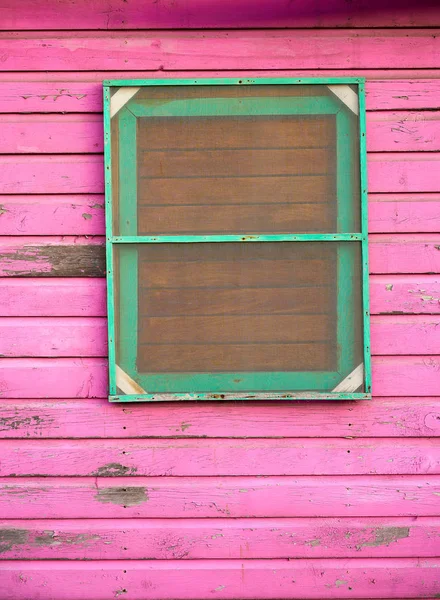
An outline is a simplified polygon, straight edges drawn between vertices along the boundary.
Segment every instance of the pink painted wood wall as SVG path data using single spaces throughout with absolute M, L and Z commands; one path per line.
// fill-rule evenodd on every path
M 0 376 L 0 600 L 219 599 L 408 599 L 440 597 L 440 30 L 440 6 L 437 1 L 370 0 L 288 1 L 282 0 L 51 0 L 3 0 L 0 4 L 0 348 L 2 358 Z M 101 80 L 113 77 L 221 76 L 225 75 L 366 75 L 370 208 L 372 336 L 374 397 L 373 402 L 309 403 L 110 405 L 107 399 Z

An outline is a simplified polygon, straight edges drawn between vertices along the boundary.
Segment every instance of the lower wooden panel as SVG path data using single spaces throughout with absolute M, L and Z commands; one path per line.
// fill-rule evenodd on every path
M 224 402 L 206 403 L 140 404 L 136 405 L 110 404 L 106 399 L 70 400 L 3 400 L 0 405 L 0 430 L 2 437 L 11 439 L 70 438 L 202 438 L 239 438 L 248 437 L 279 438 L 295 436 L 300 438 L 377 437 L 411 438 L 440 436 L 440 398 L 375 398 L 370 402 L 286 402 L 258 403 L 258 411 L 254 403 L 230 403 Z
M 3 358 L 0 383 L 3 397 L 16 398 L 86 398 L 90 397 L 105 398 L 108 392 L 107 360 L 100 358 Z M 401 356 L 391 357 L 375 356 L 372 361 L 373 373 L 373 393 L 378 396 L 419 396 L 421 391 L 426 396 L 436 396 L 439 392 L 438 374 L 440 369 L 440 355 L 427 355 L 425 356 Z
M 128 559 L 188 559 L 244 559 L 309 558 L 428 557 L 440 555 L 440 517 L 422 517 L 416 520 L 407 518 L 326 519 L 221 519 L 132 520 L 126 519 L 104 520 L 0 520 L 0 555 L 2 559 L 67 559 L 71 560 Z
M 438 514 L 440 487 L 440 475 L 425 476 L 419 475 L 349 476 L 256 477 L 138 477 L 40 478 L 0 478 L 0 514 L 5 518 L 130 518 L 201 518 L 299 517 L 434 516 Z
M 105 600 L 121 596 L 133 600 L 200 600 L 213 597 L 226 600 L 241 599 L 330 599 L 353 598 L 359 599 L 394 598 L 434 598 L 439 586 L 438 559 L 373 559 L 321 559 L 289 561 L 283 560 L 225 561 L 107 561 L 66 563 L 59 561 L 6 561 L 1 566 L 0 597 L 4 600 L 32 600 L 43 597 L 58 600 L 65 599 L 67 589 L 71 600 Z
M 363 438 L 341 440 L 323 439 L 251 439 L 235 440 L 219 439 L 153 440 L 118 441 L 93 440 L 73 441 L 25 440 L 16 441 L 0 440 L 0 476 L 139 476 L 259 476 L 397 474 L 440 474 L 440 445 L 435 439 L 404 440 Z

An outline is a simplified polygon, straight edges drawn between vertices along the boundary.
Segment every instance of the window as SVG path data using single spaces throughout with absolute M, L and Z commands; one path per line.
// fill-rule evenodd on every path
M 356 399 L 371 397 L 369 335 L 364 81 L 360 78 L 328 80 L 250 79 L 104 81 L 105 121 L 110 401 L 248 399 Z

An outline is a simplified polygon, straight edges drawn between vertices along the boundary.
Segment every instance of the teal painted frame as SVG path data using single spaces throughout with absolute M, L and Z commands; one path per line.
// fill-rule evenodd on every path
M 299 399 L 318 399 L 346 400 L 371 398 L 371 365 L 369 319 L 367 214 L 365 120 L 365 78 L 333 78 L 325 79 L 303 78 L 265 78 L 253 79 L 224 78 L 220 79 L 114 80 L 104 81 L 104 133 L 107 253 L 109 340 L 109 356 L 110 402 L 189 400 L 200 400 Z M 118 244 L 188 242 L 227 242 L 231 241 L 250 242 L 262 241 L 356 241 L 361 243 L 362 263 L 362 286 L 364 353 L 364 393 L 311 392 L 306 389 L 293 392 L 289 391 L 269 390 L 263 384 L 261 392 L 236 391 L 232 392 L 221 392 L 221 380 L 215 384 L 219 374 L 198 374 L 207 378 L 209 391 L 192 393 L 179 392 L 171 393 L 160 392 L 137 395 L 118 395 L 116 387 L 116 367 L 113 245 Z M 117 236 L 113 234 L 111 155 L 110 92 L 112 87 L 135 87 L 178 85 L 262 85 L 266 84 L 289 85 L 295 84 L 332 85 L 354 85 L 358 86 L 359 109 L 361 205 L 361 233 L 351 233 L 259 235 L 145 236 L 130 235 L 132 230 L 136 230 L 136 159 L 135 155 L 136 117 L 152 115 L 159 116 L 158 106 L 148 107 L 140 103 L 130 102 L 130 109 L 121 108 L 123 126 L 127 131 L 126 140 L 131 140 L 120 154 L 120 165 L 125 179 L 135 183 L 123 193 L 130 201 L 121 203 L 120 208 L 124 211 L 124 222 L 131 224 Z M 297 103 L 298 112 L 305 114 L 337 114 L 338 129 L 352 127 L 340 101 L 326 96 L 311 99 L 319 101 L 311 107 L 310 100 Z M 341 220 L 350 219 L 351 202 L 346 198 L 339 207 L 340 200 L 349 187 L 340 177 L 338 168 L 338 228 Z M 128 310 L 122 312 L 124 319 L 120 329 L 136 330 L 137 314 L 137 294 L 133 294 Z M 132 278 L 137 278 L 137 259 L 128 258 L 130 246 L 120 247 L 123 270 Z M 267 98 L 241 98 L 242 111 L 226 114 L 249 114 L 249 107 L 252 103 L 258 110 L 253 114 L 262 114 L 255 99 L 267 109 Z M 122 360 L 129 373 L 136 373 L 136 358 L 134 354 L 123 350 Z M 305 384 L 316 389 L 316 379 L 321 377 L 325 383 L 331 373 L 306 373 Z M 188 100 L 169 101 L 161 113 L 176 115 L 175 109 Z M 287 107 L 287 102 L 292 103 L 292 98 L 277 98 L 279 114 L 293 114 Z M 351 287 L 338 307 L 338 313 L 343 308 L 346 315 L 352 293 Z M 233 98 L 216 99 L 215 110 L 222 113 L 226 104 L 230 105 Z M 345 271 L 351 260 L 348 251 L 346 257 L 338 257 L 339 264 L 338 272 Z M 254 373 L 267 381 L 268 377 L 278 380 L 287 373 Z M 346 339 L 346 328 L 338 325 L 338 340 Z M 170 379 L 173 375 L 180 378 L 182 374 L 160 374 L 153 377 Z M 136 341 L 132 337 L 131 349 L 136 349 Z M 352 156 L 346 153 L 345 160 L 352 160 Z M 213 114 L 212 100 L 208 114 Z M 239 374 L 227 374 L 234 378 Z M 338 283 L 338 290 L 343 288 Z

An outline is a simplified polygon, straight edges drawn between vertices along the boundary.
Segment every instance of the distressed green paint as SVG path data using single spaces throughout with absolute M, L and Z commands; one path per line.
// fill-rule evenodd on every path
M 341 77 L 319 78 L 290 78 L 286 77 L 264 78 L 239 78 L 206 78 L 162 79 L 146 79 L 104 80 L 103 86 L 130 87 L 164 86 L 199 85 L 288 85 L 296 85 L 300 84 L 305 85 L 320 85 L 345 84 L 349 85 L 356 84 L 363 84 L 366 78 L 360 77 Z
M 115 321 L 114 300 L 113 253 L 113 247 L 111 241 L 113 223 L 112 192 L 111 149 L 111 130 L 110 107 L 110 91 L 109 87 L 104 87 L 103 91 L 104 95 L 104 153 L 105 175 L 105 204 L 106 208 L 105 213 L 107 238 L 106 243 L 107 294 L 108 332 L 109 374 L 109 390 L 111 395 L 117 394 L 116 383 L 115 385 L 116 377 L 115 369 L 116 365 L 115 346 L 115 330 L 114 325 Z
M 241 234 L 235 235 L 168 235 L 146 236 L 115 236 L 111 238 L 112 243 L 122 244 L 127 243 L 192 243 L 215 242 L 219 243 L 224 242 L 280 242 L 284 241 L 293 242 L 309 242 L 316 241 L 327 242 L 332 241 L 336 242 L 351 241 L 355 240 L 360 241 L 362 238 L 362 233 L 350 234 L 281 234 L 245 235 Z
M 336 114 L 341 106 L 335 97 L 326 96 L 292 97 L 273 97 L 255 98 L 251 97 L 235 98 L 193 98 L 174 100 L 153 99 L 129 101 L 130 110 L 137 117 L 171 117 L 182 116 L 186 117 L 225 116 L 295 115 L 321 115 Z
M 136 116 L 194 116 L 284 114 L 336 114 L 338 131 L 338 232 L 353 230 L 353 182 L 346 168 L 353 160 L 349 144 L 342 144 L 344 135 L 353 140 L 348 110 L 334 95 L 304 98 L 219 98 L 174 100 L 162 102 L 133 99 L 117 114 L 120 121 L 120 171 L 122 183 L 120 214 L 120 235 L 113 236 L 111 226 L 111 212 L 107 219 L 109 274 L 109 339 L 114 341 L 113 295 L 113 268 L 111 247 L 118 243 L 121 294 L 119 312 L 121 329 L 127 337 L 120 350 L 119 365 L 148 392 L 140 396 L 130 395 L 120 396 L 115 393 L 114 365 L 110 365 L 110 401 L 212 400 L 221 399 L 248 400 L 258 398 L 279 399 L 325 399 L 342 400 L 365 399 L 371 396 L 367 393 L 332 393 L 331 389 L 340 382 L 350 364 L 350 340 L 354 330 L 348 326 L 352 321 L 352 276 L 354 272 L 354 254 L 349 246 L 341 244 L 338 253 L 338 323 L 345 321 L 344 325 L 338 326 L 338 340 L 345 349 L 341 354 L 337 372 L 224 373 L 219 374 L 197 373 L 137 374 L 136 364 L 138 319 L 137 275 L 137 249 L 129 245 L 137 243 L 203 242 L 302 241 L 316 242 L 323 241 L 361 241 L 362 248 L 364 324 L 366 328 L 365 348 L 366 392 L 370 390 L 368 287 L 367 236 L 366 215 L 365 104 L 363 78 L 333 78 L 329 79 L 291 78 L 242 79 L 131 80 L 104 82 L 110 86 L 206 85 L 343 84 L 358 84 L 360 92 L 361 132 L 362 227 L 361 232 L 345 233 L 272 235 L 168 236 L 137 236 L 136 175 Z M 106 159 L 106 192 L 108 200 L 107 209 L 111 208 L 111 181 L 107 176 L 110 171 L 110 154 L 107 148 Z M 109 95 L 105 98 L 106 126 L 109 136 Z M 129 293 L 135 287 L 136 293 Z
M 118 112 L 119 138 L 119 229 L 121 235 L 137 235 L 137 126 L 137 119 L 125 106 Z
M 292 392 L 288 391 L 276 394 L 272 393 L 223 393 L 176 393 L 174 394 L 162 393 L 135 395 L 112 395 L 108 398 L 110 402 L 149 402 L 190 401 L 240 401 L 263 400 L 276 402 L 280 400 L 286 401 L 291 400 L 307 400 L 311 401 L 334 400 L 370 400 L 372 395 L 364 393 L 348 393 Z
M 368 214 L 367 191 L 367 160 L 366 137 L 366 112 L 365 81 L 361 81 L 358 86 L 359 100 L 359 113 L 360 117 L 359 122 L 360 144 L 360 174 L 361 196 L 361 230 L 363 235 L 362 242 L 362 282 L 363 318 L 364 352 L 364 368 L 365 392 L 372 394 L 371 371 L 372 373 L 371 362 L 370 325 L 369 277 L 368 256 Z
M 348 376 L 358 365 L 354 363 L 355 349 L 355 310 L 353 282 L 355 271 L 355 247 L 348 244 L 339 244 L 337 248 L 337 311 L 337 349 L 338 369 L 341 380 Z M 359 197 L 359 191 L 355 185 L 354 177 L 355 167 L 353 153 L 353 142 L 355 135 L 353 119 L 354 115 L 341 104 L 342 109 L 338 113 L 336 117 L 337 143 L 337 171 L 336 175 L 337 211 L 337 231 L 354 230 L 354 211 L 359 209 L 356 201 Z

